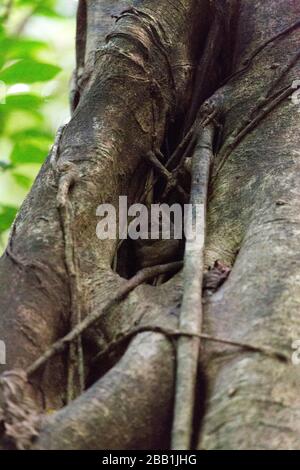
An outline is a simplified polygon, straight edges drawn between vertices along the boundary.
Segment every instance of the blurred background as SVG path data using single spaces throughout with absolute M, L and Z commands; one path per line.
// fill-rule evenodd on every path
M 0 255 L 3 251 L 7 241 L 10 226 L 36 175 L 51 148 L 57 128 L 69 120 L 69 103 L 68 98 L 70 78 L 75 65 L 75 23 L 77 0 L 0 0 Z

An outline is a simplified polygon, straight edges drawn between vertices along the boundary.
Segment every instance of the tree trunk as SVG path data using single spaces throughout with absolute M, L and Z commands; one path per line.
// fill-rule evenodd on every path
M 268 347 L 290 358 L 292 342 L 300 338 L 299 304 L 300 292 L 298 236 L 300 219 L 297 168 L 299 154 L 298 109 L 290 99 L 292 82 L 300 77 L 298 52 L 300 4 L 293 0 L 228 0 L 224 2 L 201 0 L 183 0 L 174 3 L 167 0 L 81 0 L 78 11 L 76 87 L 71 93 L 73 114 L 54 150 L 46 161 L 14 224 L 8 248 L 0 261 L 0 336 L 7 346 L 7 363 L 1 370 L 27 370 L 52 344 L 89 315 L 103 311 L 96 323 L 84 332 L 78 341 L 27 378 L 20 374 L 4 374 L 2 389 L 10 379 L 18 393 L 19 415 L 10 413 L 6 394 L 2 393 L 3 447 L 46 449 L 148 449 L 169 448 L 176 370 L 174 343 L 164 331 L 178 328 L 178 316 L 185 282 L 182 272 L 168 277 L 163 283 L 140 285 L 123 300 L 105 311 L 106 304 L 141 266 L 137 244 L 129 243 L 119 249 L 118 240 L 99 240 L 96 235 L 96 209 L 100 203 L 110 203 L 117 207 L 119 195 L 127 195 L 129 204 L 139 202 L 154 171 L 145 157 L 151 152 L 163 151 L 166 160 L 178 146 L 204 104 L 214 110 L 217 135 L 214 144 L 215 157 L 209 192 L 205 259 L 207 271 L 219 260 L 232 271 L 225 283 L 212 291 L 204 291 L 204 333 L 212 337 L 257 346 L 255 351 L 218 342 L 204 341 L 201 351 L 192 446 L 202 449 L 300 449 L 300 423 L 299 372 L 290 359 L 286 362 L 265 353 Z M 141 329 L 111 355 L 97 356 L 122 334 L 137 326 Z M 166 241 L 156 264 L 178 260 L 178 252 L 171 261 L 166 256 L 170 242 Z M 173 189 L 169 201 L 182 200 L 179 192 Z M 84 367 L 84 387 L 82 391 L 80 372 Z M 164 181 L 159 180 L 157 187 L 163 193 Z M 180 183 L 187 189 L 186 177 Z M 29 399 L 34 411 L 26 407 Z M 81 342 L 84 358 L 80 361 Z

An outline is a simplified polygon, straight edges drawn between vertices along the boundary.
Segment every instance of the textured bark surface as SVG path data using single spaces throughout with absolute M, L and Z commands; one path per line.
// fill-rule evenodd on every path
M 190 0 L 140 0 L 134 1 L 82 0 L 78 11 L 77 66 L 71 98 L 74 113 L 62 136 L 54 170 L 49 156 L 15 222 L 7 251 L 0 260 L 0 338 L 6 342 L 8 364 L 0 370 L 26 369 L 55 341 L 70 330 L 74 305 L 82 318 L 102 308 L 125 281 L 114 269 L 118 240 L 100 241 L 96 236 L 96 207 L 103 202 L 117 206 L 119 195 L 128 195 L 129 203 L 139 202 L 150 171 L 144 156 L 160 149 L 173 151 L 193 121 L 200 106 L 210 95 L 222 127 L 214 164 L 207 215 L 206 267 L 213 267 L 218 259 L 232 269 L 229 279 L 214 293 L 204 299 L 204 333 L 225 339 L 271 347 L 290 356 L 292 341 L 300 338 L 299 304 L 299 179 L 297 175 L 299 139 L 299 113 L 287 97 L 234 147 L 223 165 L 222 159 L 241 125 L 245 124 L 278 76 L 278 82 L 271 94 L 300 77 L 298 60 L 280 77 L 281 71 L 298 51 L 300 29 L 296 27 L 261 50 L 246 69 L 219 88 L 229 75 L 243 68 L 245 61 L 262 43 L 296 22 L 300 13 L 299 3 L 291 0 L 248 0 L 217 2 Z M 32 394 L 40 412 L 44 414 L 39 435 L 32 446 L 36 449 L 153 449 L 169 447 L 176 366 L 174 344 L 165 334 L 154 332 L 141 333 L 113 356 L 96 357 L 115 337 L 137 325 L 176 327 L 184 286 L 181 273 L 161 285 L 142 285 L 100 319 L 83 337 L 86 390 L 66 406 L 68 354 L 59 355 L 31 378 Z M 299 369 L 259 353 L 247 352 L 239 348 L 204 342 L 201 353 L 194 435 L 196 448 L 205 449 L 299 449 L 300 423 Z M 68 203 L 71 231 L 57 205 L 57 195 L 63 181 L 71 183 L 65 194 Z M 138 268 L 134 248 L 127 257 L 127 277 Z M 70 274 L 70 261 L 76 272 Z M 159 261 L 166 262 L 163 252 Z
M 227 338 L 272 346 L 291 355 L 291 342 L 300 336 L 299 309 L 299 185 L 298 171 L 299 147 L 299 115 L 296 107 L 288 98 L 266 117 L 240 144 L 231 154 L 215 182 L 209 208 L 209 233 L 207 241 L 207 263 L 211 264 L 216 259 L 221 259 L 234 266 L 229 279 L 208 302 L 205 316 L 207 332 Z M 205 369 L 209 375 L 210 390 L 206 416 L 199 444 L 200 448 L 217 449 L 231 448 L 288 449 L 299 449 L 300 426 L 299 371 L 291 362 L 287 365 L 259 355 L 239 352 L 230 348 L 216 347 L 207 349 Z M 228 84 L 229 94 L 224 131 L 224 146 L 234 131 L 266 92 L 281 70 L 298 51 L 300 30 L 296 29 L 264 49 L 256 58 L 247 73 Z M 242 1 L 240 6 L 239 25 L 236 39 L 235 70 L 239 70 L 243 62 L 260 44 L 294 23 L 299 18 L 300 6 L 298 2 Z M 280 80 L 277 90 L 291 83 L 300 75 L 299 62 Z

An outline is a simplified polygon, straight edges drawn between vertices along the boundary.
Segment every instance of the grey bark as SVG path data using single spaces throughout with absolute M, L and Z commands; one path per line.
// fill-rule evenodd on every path
M 299 310 L 299 256 L 298 244 L 299 222 L 299 180 L 298 176 L 299 115 L 291 100 L 286 99 L 261 122 L 240 144 L 231 154 L 218 177 L 214 182 L 208 216 L 207 264 L 219 258 L 234 266 L 229 279 L 210 300 L 205 312 L 206 331 L 214 335 L 272 346 L 291 355 L 291 343 L 300 335 Z M 285 365 L 257 354 L 243 354 L 230 348 L 210 347 L 206 349 L 205 369 L 209 376 L 209 397 L 206 416 L 199 443 L 200 448 L 217 449 L 299 449 L 300 426 L 299 369 L 291 362 Z M 224 132 L 224 146 L 230 136 L 266 93 L 272 83 L 298 51 L 300 30 L 296 29 L 268 46 L 256 57 L 247 73 L 228 84 L 229 90 Z M 241 1 L 236 43 L 235 70 L 241 69 L 243 61 L 263 42 L 293 24 L 299 18 L 300 4 L 277 1 Z M 289 84 L 300 75 L 298 60 L 293 68 L 280 79 L 277 89 Z
M 150 151 L 160 149 L 172 122 L 179 123 L 185 115 L 191 120 L 191 104 L 196 97 L 200 102 L 212 95 L 224 128 L 215 163 L 207 220 L 206 267 L 213 266 L 218 259 L 233 268 L 229 278 L 217 292 L 204 300 L 204 332 L 225 339 L 268 346 L 290 354 L 292 340 L 300 338 L 299 305 L 299 184 L 297 174 L 299 137 L 297 108 L 287 99 L 270 112 L 231 152 L 218 173 L 218 166 L 235 133 L 281 71 L 298 50 L 300 29 L 294 29 L 262 50 L 245 70 L 218 90 L 220 83 L 226 76 L 243 68 L 243 63 L 260 44 L 296 21 L 300 14 L 299 3 L 280 0 L 254 0 L 226 1 L 223 6 L 227 21 L 221 32 L 225 39 L 214 50 L 213 66 L 203 59 L 211 45 L 205 42 L 207 37 L 215 37 L 214 10 L 207 1 L 186 0 L 171 2 L 167 0 L 111 1 L 82 1 L 78 22 L 78 55 L 73 102 L 74 113 L 61 138 L 55 172 L 47 159 L 15 222 L 8 249 L 0 261 L 0 332 L 8 347 L 6 369 L 26 369 L 53 343 L 70 329 L 72 289 L 66 257 L 66 227 L 57 208 L 57 195 L 61 175 L 70 183 L 65 194 L 71 204 L 71 230 L 73 243 L 69 255 L 77 268 L 79 309 L 83 318 L 104 305 L 124 280 L 111 269 L 117 248 L 117 241 L 100 242 L 96 237 L 96 207 L 102 202 L 117 204 L 118 196 L 127 194 L 131 202 L 136 201 L 145 182 L 147 166 L 143 157 Z M 66 407 L 67 355 L 60 355 L 31 379 L 31 394 L 40 413 L 53 412 L 42 421 L 40 433 L 32 446 L 41 449 L 123 449 L 168 447 L 174 392 L 175 355 L 171 340 L 159 333 L 142 333 L 114 357 L 98 363 L 94 357 L 118 335 L 137 323 L 176 327 L 183 286 L 182 276 L 178 275 L 160 286 L 141 286 L 83 337 L 87 390 Z M 299 449 L 300 433 L 299 369 L 263 355 L 218 344 L 204 343 L 201 354 L 200 388 L 198 394 L 199 405 L 205 406 L 204 422 L 198 415 L 195 432 L 200 429 L 196 445 L 202 449 Z M 277 83 L 277 90 L 299 77 L 299 65 L 297 61 Z M 198 63 L 209 73 L 199 94 L 196 69 Z M 133 4 L 136 9 L 120 17 L 115 26 L 110 16 Z M 69 177 L 74 164 L 79 177 L 76 181 Z

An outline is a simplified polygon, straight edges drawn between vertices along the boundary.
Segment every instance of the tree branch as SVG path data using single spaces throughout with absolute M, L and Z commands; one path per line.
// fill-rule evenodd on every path
M 194 240 L 186 240 L 184 263 L 184 291 L 181 309 L 179 329 L 198 335 L 201 333 L 203 316 L 202 307 L 202 286 L 204 270 L 204 253 L 206 222 L 206 214 L 208 187 L 210 168 L 213 158 L 212 146 L 215 127 L 211 124 L 200 130 L 200 136 L 193 157 L 192 183 L 190 203 L 193 211 L 192 229 L 195 236 Z M 180 337 L 178 341 L 177 356 L 177 369 L 175 403 L 174 420 L 172 434 L 172 450 L 187 450 L 191 448 L 192 426 L 194 413 L 195 393 L 200 342 L 198 337 Z M 201 220 L 201 233 L 196 233 L 196 224 L 194 210 Z

